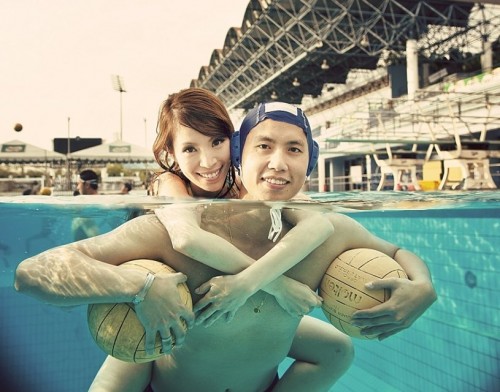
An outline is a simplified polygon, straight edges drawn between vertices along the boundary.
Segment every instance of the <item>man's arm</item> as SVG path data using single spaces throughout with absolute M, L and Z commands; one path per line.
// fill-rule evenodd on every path
M 21 262 L 16 271 L 15 287 L 18 291 L 34 297 L 44 302 L 59 306 L 69 306 L 99 303 L 131 302 L 135 295 L 139 293 L 145 284 L 146 274 L 137 270 L 118 266 L 124 262 L 140 258 L 163 260 L 164 255 L 159 250 L 158 243 L 165 243 L 167 237 L 165 231 L 154 216 L 141 216 L 106 234 L 52 249 Z M 146 350 L 150 348 L 147 341 L 153 341 L 158 331 L 163 336 L 170 336 L 170 328 L 176 332 L 176 343 L 181 344 L 185 335 L 182 318 L 191 326 L 194 314 L 183 305 L 176 286 L 187 278 L 180 273 L 175 274 L 157 275 L 144 301 L 136 306 L 136 314 L 146 330 L 147 337 Z
M 375 280 L 367 285 L 367 289 L 380 289 L 385 288 L 391 290 L 391 296 L 389 300 L 370 309 L 358 311 L 352 316 L 356 326 L 363 327 L 362 333 L 378 335 L 379 339 L 384 339 L 411 326 L 437 299 L 437 295 L 433 286 L 430 273 L 424 261 L 415 254 L 407 250 L 401 249 L 395 245 L 372 234 L 352 218 L 339 214 L 331 214 L 332 221 L 337 231 L 332 241 L 342 241 L 343 251 L 355 248 L 369 248 L 381 251 L 396 260 L 406 272 L 409 279 L 394 278 Z
M 413 253 L 404 249 L 398 249 L 393 257 L 403 268 L 407 273 L 409 280 L 392 278 L 375 280 L 367 284 L 367 288 L 375 290 L 388 289 L 392 292 L 390 299 L 384 303 L 373 308 L 356 312 L 353 316 L 356 325 L 364 327 L 362 332 L 368 334 L 376 334 L 382 340 L 411 326 L 437 299 L 437 295 L 433 286 L 429 271 L 423 260 Z

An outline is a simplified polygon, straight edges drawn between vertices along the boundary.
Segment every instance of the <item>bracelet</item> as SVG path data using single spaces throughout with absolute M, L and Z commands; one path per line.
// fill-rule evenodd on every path
M 140 291 L 140 292 L 135 295 L 132 301 L 133 305 L 137 305 L 143 301 L 149 290 L 152 285 L 155 278 L 155 275 L 149 272 L 148 272 L 144 286 Z

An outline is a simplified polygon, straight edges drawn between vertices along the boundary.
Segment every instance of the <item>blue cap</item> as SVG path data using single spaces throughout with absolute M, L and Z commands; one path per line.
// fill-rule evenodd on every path
M 301 109 L 287 103 L 279 102 L 273 102 L 269 103 L 263 103 L 249 111 L 243 120 L 239 131 L 234 132 L 231 141 L 231 156 L 232 162 L 235 167 L 240 167 L 243 148 L 247 137 L 250 131 L 258 124 L 266 119 L 270 119 L 298 126 L 304 131 L 307 141 L 309 153 L 309 160 L 306 174 L 308 177 L 316 165 L 319 155 L 319 147 L 316 141 L 313 140 L 311 129 L 307 118 Z

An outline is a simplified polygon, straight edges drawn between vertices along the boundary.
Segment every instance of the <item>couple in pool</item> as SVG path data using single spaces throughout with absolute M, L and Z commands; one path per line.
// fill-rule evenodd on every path
M 426 264 L 415 255 L 373 235 L 352 219 L 337 213 L 322 214 L 309 209 L 277 208 L 271 204 L 207 203 L 202 209 L 191 203 L 177 203 L 127 222 L 112 232 L 52 249 L 22 261 L 16 272 L 15 289 L 57 306 L 136 301 L 136 313 L 146 331 L 146 350 L 152 352 L 156 335 L 160 334 L 165 355 L 153 362 L 141 364 L 126 363 L 108 356 L 90 388 L 91 391 L 234 391 L 247 392 L 276 391 L 328 391 L 349 367 L 354 356 L 351 340 L 329 324 L 305 315 L 322 302 L 316 291 L 325 271 L 336 256 L 350 248 L 374 248 L 394 258 L 406 271 L 410 279 L 376 280 L 371 285 L 372 289 L 386 288 L 392 291 L 391 299 L 378 307 L 356 313 L 356 322 L 367 333 L 383 339 L 408 327 L 435 301 L 436 296 Z M 180 198 L 234 198 L 256 201 L 284 201 L 303 197 L 299 192 L 316 163 L 319 148 L 313 140 L 308 120 L 300 109 L 286 103 L 265 103 L 251 110 L 235 134 L 227 110 L 216 96 L 202 89 L 186 89 L 169 97 L 162 106 L 154 149 L 156 159 L 166 171 L 158 183 L 158 194 Z M 137 270 L 116 267 L 133 259 L 151 259 L 163 262 L 176 270 L 176 274 L 147 277 Z M 176 286 L 181 282 L 187 282 L 195 305 L 192 312 L 183 306 Z M 278 366 L 287 355 L 295 360 L 279 379 L 276 374 Z

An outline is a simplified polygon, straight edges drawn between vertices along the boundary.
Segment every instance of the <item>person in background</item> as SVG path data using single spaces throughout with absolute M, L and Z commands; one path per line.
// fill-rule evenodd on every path
M 120 194 L 129 194 L 132 189 L 132 186 L 130 182 L 124 182 L 120 191 Z
M 80 195 L 98 195 L 98 178 L 97 174 L 93 170 L 87 169 L 80 172 L 78 181 L 77 185 L 77 189 Z
M 75 217 L 72 222 L 72 231 L 74 240 L 76 241 L 91 237 L 97 236 L 100 232 L 99 228 L 93 219 L 84 217 Z M 93 170 L 87 169 L 80 172 L 77 185 L 77 188 L 74 193 L 74 196 L 87 195 L 98 195 L 98 176 Z
M 52 195 L 52 191 L 51 188 L 47 187 L 45 187 L 40 190 L 40 195 L 50 196 Z
M 37 195 L 40 189 L 40 185 L 39 184 L 37 181 L 33 181 L 30 185 L 30 188 L 25 189 L 22 193 L 22 195 Z

